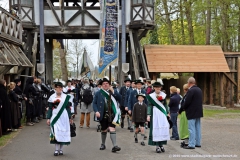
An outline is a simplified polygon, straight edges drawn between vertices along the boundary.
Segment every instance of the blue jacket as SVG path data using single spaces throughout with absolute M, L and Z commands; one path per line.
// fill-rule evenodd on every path
M 130 94 L 133 90 L 133 88 L 131 86 L 128 91 L 127 90 L 124 102 L 124 107 L 127 107 L 128 106 L 128 102 L 130 95 Z
M 130 88 L 127 90 L 126 87 L 127 86 L 123 86 L 122 88 L 121 86 L 119 93 L 122 97 L 121 101 L 120 102 L 120 106 L 126 106 L 124 105 L 125 103 L 125 99 L 127 99 L 127 95 L 126 97 L 127 92 Z
M 178 113 L 179 109 L 179 105 L 181 100 L 181 97 L 176 93 L 172 93 L 174 94 L 171 94 L 169 105 L 168 105 L 170 109 L 170 113 Z
M 93 108 L 95 113 L 98 112 L 100 113 L 100 118 L 97 119 L 100 121 L 101 121 L 103 117 L 104 113 L 105 98 L 102 94 L 101 91 L 97 91 L 94 97 L 93 102 Z M 120 102 L 121 98 L 121 95 L 116 91 L 118 90 L 114 90 L 114 92 L 113 96 L 116 100 L 116 101 Z
M 137 90 L 134 90 L 130 92 L 130 95 L 128 101 L 128 106 L 127 104 L 128 110 L 131 110 L 132 111 L 134 104 L 138 102 L 137 98 L 136 97 L 138 93 L 137 94 Z M 147 94 L 146 93 L 144 89 L 141 89 L 141 93 L 143 94 Z M 145 97 L 144 102 L 147 106 L 148 104 L 147 99 Z

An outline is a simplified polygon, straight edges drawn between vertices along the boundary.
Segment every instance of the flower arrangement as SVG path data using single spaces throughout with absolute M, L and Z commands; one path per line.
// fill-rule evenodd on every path
M 57 108 L 57 107 L 61 101 L 58 99 L 56 99 L 53 103 L 53 108 Z
M 73 91 L 69 88 L 67 92 L 69 93 Z
M 164 97 L 160 96 L 155 97 L 160 101 L 164 100 L 163 99 L 163 98 Z

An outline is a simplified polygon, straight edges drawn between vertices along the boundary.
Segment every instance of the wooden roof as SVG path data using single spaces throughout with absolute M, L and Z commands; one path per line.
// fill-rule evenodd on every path
M 193 45 L 145 45 L 144 48 L 145 53 L 149 72 L 230 72 L 229 68 L 225 59 L 224 54 L 220 46 Z

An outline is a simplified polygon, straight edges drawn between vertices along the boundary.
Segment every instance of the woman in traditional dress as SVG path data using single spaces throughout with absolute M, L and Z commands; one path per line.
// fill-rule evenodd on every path
M 18 99 L 17 94 L 13 91 L 16 85 L 14 82 L 10 82 L 10 84 L 8 86 L 8 95 L 10 102 L 11 111 L 12 125 L 13 131 L 17 131 L 18 127 L 18 123 L 20 118 L 21 118 L 20 111 L 18 105 Z
M 147 119 L 150 123 L 150 127 L 149 138 L 148 144 L 151 145 L 156 146 L 156 152 L 158 153 L 165 152 L 165 150 L 163 146 L 167 144 L 167 140 L 170 140 L 169 129 L 169 124 L 167 118 L 168 113 L 167 106 L 164 106 L 163 103 L 166 97 L 166 95 L 165 93 L 161 91 L 162 86 L 160 82 L 156 82 L 152 84 L 155 92 L 151 93 L 152 94 L 147 95 L 148 103 L 148 115 Z
M 185 94 L 181 102 L 181 107 L 179 111 L 180 117 L 180 122 L 179 135 L 181 140 L 185 140 L 182 142 L 181 143 L 181 147 L 187 146 L 188 144 L 189 135 L 188 126 L 188 122 L 185 111 L 182 106 L 184 104 L 186 97 L 188 89 L 188 84 L 184 84 L 183 87 L 184 92 Z
M 55 90 L 56 92 L 52 95 L 50 97 L 48 101 L 48 105 L 49 107 L 47 117 L 47 124 L 50 125 L 51 130 L 50 135 L 50 142 L 51 144 L 55 144 L 55 149 L 54 156 L 63 155 L 63 145 L 69 145 L 71 141 L 70 127 L 70 123 L 72 123 L 71 116 L 71 111 L 69 102 L 70 96 L 65 94 L 62 92 L 63 88 L 63 84 L 61 82 L 57 82 L 56 84 L 55 82 Z

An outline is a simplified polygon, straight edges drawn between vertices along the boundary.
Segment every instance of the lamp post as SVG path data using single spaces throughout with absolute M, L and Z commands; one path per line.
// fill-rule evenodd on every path
M 76 76 L 75 69 L 76 65 L 77 64 L 73 63 L 74 72 L 74 76 Z

